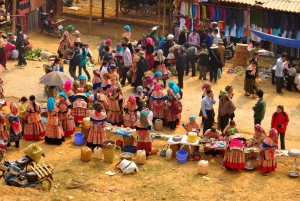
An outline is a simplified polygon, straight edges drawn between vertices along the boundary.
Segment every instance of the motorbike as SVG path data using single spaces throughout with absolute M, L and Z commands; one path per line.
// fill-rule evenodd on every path
M 53 168 L 49 165 L 42 164 L 38 164 L 34 163 L 32 159 L 28 156 L 25 156 L 17 160 L 13 161 L 7 161 L 5 152 L 2 150 L 0 150 L 0 180 L 3 176 L 4 180 L 3 185 L 7 185 L 12 186 L 23 188 L 36 188 L 42 190 L 48 191 L 51 189 L 53 181 Z
M 149 35 L 150 38 L 152 38 L 156 46 L 158 45 L 161 39 L 157 34 L 157 29 L 158 31 L 159 26 L 155 26 L 150 29 L 151 31 Z
M 234 57 L 234 47 L 233 43 L 229 42 L 228 41 L 225 49 L 225 59 L 229 60 Z
M 40 13 L 40 19 L 41 29 L 41 33 L 43 33 L 44 29 L 47 33 L 48 31 L 48 34 L 53 33 L 56 37 L 61 38 L 64 32 L 63 26 L 62 26 L 61 22 L 65 20 L 63 19 L 57 19 L 56 21 L 52 21 L 48 19 L 48 18 L 50 14 L 46 13 Z
M 135 1 L 129 0 L 121 0 L 120 5 L 120 10 L 123 14 L 127 14 L 128 13 L 132 10 L 139 11 L 137 10 L 141 10 L 141 13 L 146 17 L 150 17 L 152 14 L 152 9 L 150 5 L 146 4 L 146 0 L 133 0 Z

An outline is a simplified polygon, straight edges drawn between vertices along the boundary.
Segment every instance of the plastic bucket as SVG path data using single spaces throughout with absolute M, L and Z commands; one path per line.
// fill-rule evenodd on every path
M 188 152 L 184 150 L 180 150 L 176 152 L 176 156 L 177 160 L 178 163 L 182 164 L 186 163 L 187 155 L 188 157 Z
M 75 145 L 80 146 L 84 144 L 84 134 L 82 133 L 78 133 L 74 134 L 74 141 Z

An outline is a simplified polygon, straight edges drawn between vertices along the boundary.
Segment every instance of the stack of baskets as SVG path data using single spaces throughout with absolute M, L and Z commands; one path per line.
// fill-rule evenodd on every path
M 104 141 L 102 145 L 104 158 L 104 162 L 108 163 L 112 163 L 114 160 L 115 150 L 116 146 L 114 141 Z

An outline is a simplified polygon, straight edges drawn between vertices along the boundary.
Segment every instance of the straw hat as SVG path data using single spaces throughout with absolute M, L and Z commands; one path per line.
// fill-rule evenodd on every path
M 218 47 L 218 46 L 214 44 L 209 48 L 212 49 L 217 49 Z
M 144 57 L 145 56 L 143 51 L 140 51 L 136 54 L 140 57 Z
M 222 92 L 221 90 L 220 96 L 228 96 L 228 92 L 224 90 Z
M 218 39 L 218 44 L 223 44 L 223 40 L 222 39 Z
M 188 29 L 185 27 L 183 27 L 181 31 L 184 32 L 188 32 Z

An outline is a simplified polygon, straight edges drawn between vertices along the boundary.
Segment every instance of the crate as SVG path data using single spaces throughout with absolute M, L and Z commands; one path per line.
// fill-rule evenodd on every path
M 127 137 L 129 136 L 123 136 L 123 146 L 133 146 L 134 144 L 134 137 L 133 136 Z
M 172 150 L 172 158 L 176 158 L 176 153 L 179 149 L 180 151 L 180 144 L 172 144 L 174 145 L 170 145 L 170 147 Z

